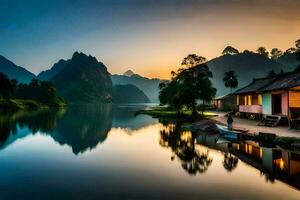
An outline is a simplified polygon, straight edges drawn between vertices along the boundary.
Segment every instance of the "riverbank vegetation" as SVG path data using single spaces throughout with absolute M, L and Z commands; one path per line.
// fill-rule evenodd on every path
M 191 54 L 184 58 L 181 64 L 181 68 L 178 69 L 177 72 L 172 71 L 171 74 L 172 75 L 171 80 L 160 83 L 159 88 L 160 89 L 159 96 L 160 104 L 166 107 L 155 107 L 151 109 L 147 110 L 143 110 L 136 113 L 137 114 L 147 114 L 157 118 L 164 118 L 168 117 L 175 118 L 182 118 L 189 119 L 189 121 L 193 121 L 200 118 L 205 118 L 209 116 L 205 111 L 206 104 L 210 104 L 210 102 L 216 93 L 216 89 L 212 86 L 211 77 L 212 79 L 212 74 L 208 67 L 206 63 L 206 58 L 193 54 Z M 197 104 L 200 102 L 200 105 Z
M 16 111 L 22 109 L 32 110 L 36 109 L 54 107 L 58 108 L 59 107 L 65 107 L 66 105 L 65 101 L 60 97 L 56 94 L 56 90 L 54 86 L 50 82 L 46 81 L 40 81 L 36 79 L 32 79 L 32 81 L 28 84 L 20 83 L 15 79 L 8 79 L 6 75 L 0 72 L 0 106 L 1 110 L 8 111 Z

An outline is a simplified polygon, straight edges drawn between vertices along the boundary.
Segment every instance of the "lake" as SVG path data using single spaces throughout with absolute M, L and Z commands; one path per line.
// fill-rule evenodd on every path
M 180 124 L 170 124 L 144 115 L 134 116 L 134 111 L 146 107 L 146 105 L 125 105 L 121 106 L 96 105 L 70 106 L 67 110 L 53 111 L 38 111 L 30 113 L 17 113 L 0 117 L 0 199 L 172 199 L 300 199 L 300 153 L 249 141 L 216 144 L 215 140 L 216 135 L 204 134 L 197 135 L 188 131 L 180 131 Z

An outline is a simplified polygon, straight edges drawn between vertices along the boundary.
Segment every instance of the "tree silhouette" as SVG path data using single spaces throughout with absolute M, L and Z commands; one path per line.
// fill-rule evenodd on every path
M 277 48 L 273 48 L 270 53 L 271 54 L 271 58 L 275 60 L 276 60 L 281 56 L 283 55 L 283 52 Z
M 239 51 L 233 47 L 232 46 L 228 46 L 223 50 L 222 54 L 225 55 L 234 55 L 239 53 Z
M 269 57 L 269 53 L 266 49 L 265 47 L 260 47 L 257 49 L 257 53 L 262 55 L 266 57 Z
M 295 40 L 295 45 L 298 50 L 300 50 L 300 40 L 299 38 L 296 42 Z
M 225 74 L 223 78 L 223 80 L 225 87 L 230 88 L 231 92 L 232 95 L 232 90 L 233 88 L 237 88 L 238 86 L 238 81 L 237 76 L 235 72 L 236 71 L 231 70 L 226 72 L 225 73 Z
M 225 73 L 225 74 L 223 78 L 223 81 L 226 88 L 230 88 L 230 95 L 232 102 L 231 101 L 233 107 L 233 97 L 232 92 L 233 88 L 237 88 L 238 86 L 238 81 L 237 76 L 235 72 L 236 71 L 231 70 L 226 72 Z
M 181 64 L 183 67 L 187 67 L 187 68 L 196 66 L 197 65 L 201 64 L 207 61 L 207 59 L 205 57 L 199 56 L 195 54 L 189 54 L 188 56 L 184 58 Z
M 296 50 L 297 54 L 297 58 L 300 62 L 300 39 L 296 41 L 295 40 L 295 45 L 297 49 L 297 52 Z
M 159 96 L 160 103 L 163 105 L 167 105 L 167 104 L 176 110 L 177 114 L 180 114 L 180 111 L 183 105 L 183 101 L 182 100 L 180 87 L 179 83 L 175 80 L 170 80 L 172 81 L 167 81 L 160 83 L 159 88 L 160 89 Z
M 6 99 L 11 97 L 13 94 L 15 90 L 15 80 L 13 84 L 11 82 L 8 78 L 4 73 L 0 72 L 0 98 L 3 97 L 1 98 L 6 98 Z
M 292 47 L 288 49 L 285 51 L 285 54 L 292 54 L 298 51 L 297 50 L 297 49 Z

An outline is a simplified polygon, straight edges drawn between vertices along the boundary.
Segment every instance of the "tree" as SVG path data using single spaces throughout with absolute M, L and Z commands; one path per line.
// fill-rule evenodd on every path
M 270 53 L 271 54 L 271 58 L 275 60 L 276 60 L 281 56 L 283 55 L 283 52 L 277 48 L 273 48 Z
M 297 50 L 297 49 L 292 47 L 292 48 L 287 49 L 285 52 L 285 54 L 292 54 L 298 51 Z
M 243 53 L 254 53 L 252 51 L 248 50 L 244 50 Z
M 223 80 L 225 87 L 230 88 L 230 94 L 232 102 L 231 103 L 233 107 L 233 99 L 232 92 L 233 88 L 237 88 L 238 86 L 238 81 L 237 76 L 235 72 L 236 71 L 231 70 L 226 72 L 225 73 L 223 79 Z
M 183 101 L 183 104 L 188 108 L 192 110 L 192 114 L 194 115 L 198 114 L 196 110 L 196 100 L 202 100 L 202 103 L 209 102 L 214 97 L 216 93 L 216 89 L 212 87 L 212 84 L 210 78 L 212 78 L 212 74 L 207 65 L 207 64 L 203 63 L 202 64 L 192 67 L 185 69 L 179 69 L 177 74 L 175 78 L 180 84 L 180 88 L 181 92 L 180 95 Z M 202 112 L 203 114 L 203 109 Z
M 260 47 L 256 50 L 257 52 L 257 53 L 262 55 L 266 57 L 269 57 L 269 53 L 266 49 L 265 47 Z
M 181 68 L 176 72 L 172 72 L 172 79 L 168 82 L 160 84 L 160 93 L 159 95 L 160 103 L 164 105 L 168 105 L 174 108 L 179 113 L 182 106 L 188 107 L 187 108 L 192 110 L 193 115 L 198 114 L 196 108 L 197 100 L 202 100 L 203 103 L 211 101 L 214 96 L 216 92 L 216 89 L 212 87 L 212 84 L 210 78 L 212 78 L 212 74 L 206 64 L 202 63 L 191 67 L 185 68 Z M 186 59 L 185 57 L 183 63 Z
M 0 72 L 0 97 L 5 98 L 10 98 L 13 94 L 15 89 L 14 86 L 8 78 L 4 73 Z
M 299 38 L 296 42 L 295 40 L 295 45 L 297 49 L 296 51 L 297 55 L 297 58 L 300 62 L 300 40 Z
M 237 88 L 238 87 L 238 83 L 237 76 L 235 72 L 236 71 L 231 70 L 226 72 L 225 73 L 223 79 L 223 80 L 225 87 L 229 88 L 231 89 L 231 93 L 232 95 L 232 90 L 233 88 Z
M 159 96 L 160 103 L 163 105 L 168 105 L 176 110 L 177 114 L 180 114 L 180 111 L 183 105 L 182 100 L 181 102 L 180 88 L 179 83 L 175 80 L 170 80 L 172 81 L 168 81 L 160 83 L 159 88 L 160 89 Z
M 300 40 L 299 38 L 296 42 L 295 40 L 295 45 L 298 50 L 300 50 Z
M 232 46 L 228 46 L 223 50 L 222 54 L 225 55 L 234 55 L 239 53 L 239 51 L 233 47 Z
M 188 56 L 184 58 L 181 64 L 183 67 L 187 67 L 187 68 L 196 66 L 197 65 L 201 64 L 207 61 L 207 59 L 205 57 L 199 56 L 195 54 L 189 54 Z

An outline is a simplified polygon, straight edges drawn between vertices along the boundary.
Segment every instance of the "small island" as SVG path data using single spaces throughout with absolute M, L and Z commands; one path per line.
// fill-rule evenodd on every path
M 21 110 L 33 110 L 55 108 L 59 108 L 64 107 L 67 105 L 64 99 L 56 94 L 56 89 L 51 82 L 45 81 L 40 81 L 36 79 L 32 79 L 32 80 L 29 84 L 24 83 L 20 83 L 15 79 L 9 79 L 5 74 L 0 72 L 0 107 L 1 111 L 10 112 L 15 112 Z

